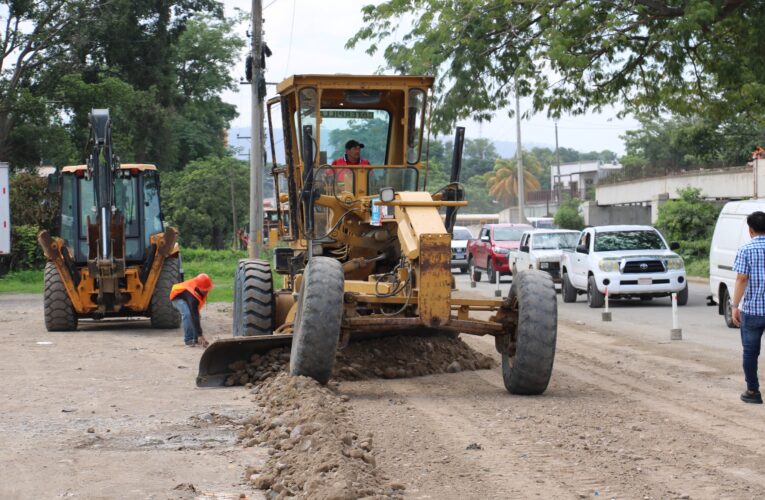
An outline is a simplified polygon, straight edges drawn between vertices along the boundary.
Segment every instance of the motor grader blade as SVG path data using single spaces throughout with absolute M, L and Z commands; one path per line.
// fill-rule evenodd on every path
M 260 336 L 236 337 L 216 340 L 207 347 L 201 356 L 196 383 L 198 387 L 219 387 L 225 385 L 226 378 L 235 371 L 228 366 L 239 361 L 248 362 L 253 354 L 263 354 L 275 348 L 290 346 L 292 339 L 292 335 L 264 335 Z

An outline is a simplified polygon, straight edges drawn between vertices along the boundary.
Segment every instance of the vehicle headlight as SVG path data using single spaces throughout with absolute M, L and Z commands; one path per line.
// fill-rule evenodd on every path
M 507 254 L 509 253 L 509 249 L 506 248 L 494 247 L 494 252 L 500 254 Z
M 599 263 L 599 267 L 601 271 L 608 272 L 617 272 L 619 269 L 619 260 L 601 260 Z
M 666 266 L 668 270 L 680 270 L 684 269 L 684 263 L 682 257 L 673 257 L 666 260 Z
M 550 263 L 548 262 L 539 262 L 538 264 L 538 268 L 541 269 L 548 269 Z

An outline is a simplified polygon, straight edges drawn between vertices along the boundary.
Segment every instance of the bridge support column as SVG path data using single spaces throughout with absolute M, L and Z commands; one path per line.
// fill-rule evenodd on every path
M 669 200 L 669 193 L 661 193 L 652 196 L 651 203 L 651 224 L 655 224 L 657 222 L 659 213 L 659 208 L 665 203 Z

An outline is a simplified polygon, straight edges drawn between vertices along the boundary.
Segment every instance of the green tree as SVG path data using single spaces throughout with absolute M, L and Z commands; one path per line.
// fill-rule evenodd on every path
M 703 113 L 716 118 L 742 116 L 761 123 L 765 114 L 765 56 L 760 29 L 765 23 L 765 9 L 760 1 L 729 0 L 668 2 L 649 0 L 617 0 L 609 2 L 583 2 L 576 0 L 562 0 L 551 2 L 508 2 L 504 0 L 479 0 L 456 2 L 437 0 L 389 0 L 363 7 L 363 26 L 347 44 L 347 48 L 367 43 L 367 52 L 374 55 L 380 48 L 388 66 L 398 73 L 435 74 L 437 101 L 433 122 L 435 129 L 445 131 L 459 118 L 489 119 L 495 110 L 510 110 L 516 79 L 519 94 L 532 96 L 534 111 L 547 110 L 549 115 L 558 116 L 563 112 L 580 113 L 618 103 L 628 111 L 668 111 L 680 115 Z M 403 19 L 411 20 L 411 28 L 402 32 Z
M 239 217 L 238 224 L 242 226 L 246 225 L 249 202 L 249 170 L 246 163 L 231 157 L 210 157 L 205 159 L 193 161 L 183 170 L 163 177 L 163 209 L 167 216 L 168 223 L 178 228 L 182 244 L 186 246 L 202 246 L 215 249 L 223 249 L 231 240 L 234 230 L 232 220 L 231 189 L 232 183 L 234 187 L 234 206 Z
M 566 229 L 580 230 L 584 228 L 584 220 L 579 211 L 580 200 L 564 195 L 564 199 L 560 205 L 554 216 L 554 222 L 559 228 Z
M 492 170 L 495 161 L 499 156 L 492 141 L 483 137 L 478 139 L 466 139 L 463 149 L 463 155 L 461 173 L 462 178 L 467 179 L 475 175 L 481 175 Z
M 714 204 L 703 199 L 701 189 L 689 187 L 678 191 L 679 199 L 666 201 L 659 209 L 659 213 L 656 225 L 669 241 L 677 241 L 680 245 L 680 251 L 683 256 L 693 259 L 708 257 L 708 253 L 713 230 L 720 211 L 719 207 Z

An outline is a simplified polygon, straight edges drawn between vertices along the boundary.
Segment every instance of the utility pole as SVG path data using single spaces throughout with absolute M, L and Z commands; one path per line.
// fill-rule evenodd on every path
M 521 133 L 521 128 L 519 97 L 518 82 L 516 77 L 515 82 L 516 117 L 517 131 L 517 148 L 516 152 L 517 160 L 518 190 L 518 200 L 519 220 L 520 224 L 525 222 L 524 207 L 524 174 L 522 154 Z
M 263 245 L 263 145 L 264 140 L 263 129 L 263 97 L 260 93 L 264 77 L 262 41 L 262 0 L 252 0 L 252 72 L 251 93 L 252 105 L 251 128 L 250 181 L 250 226 L 248 252 L 249 258 L 260 258 Z
M 557 171 L 557 176 L 556 181 L 554 186 L 556 198 L 556 203 L 560 204 L 560 170 L 560 157 L 558 143 L 558 123 L 559 122 L 555 121 L 555 148 Z

